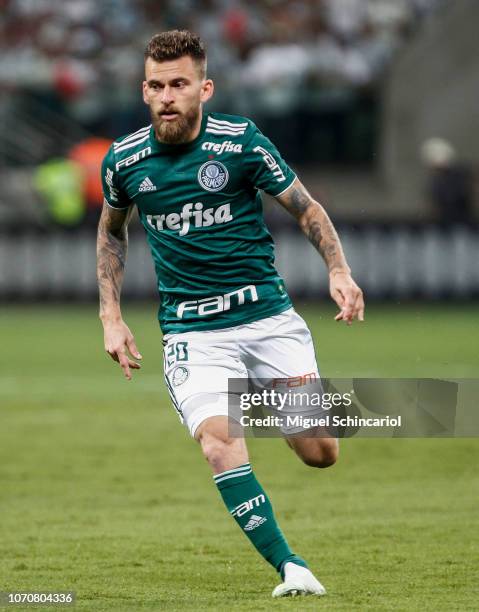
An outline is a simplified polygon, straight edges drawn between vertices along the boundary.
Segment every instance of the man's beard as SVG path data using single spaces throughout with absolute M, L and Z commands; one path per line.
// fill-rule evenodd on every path
M 180 144 L 190 141 L 190 136 L 198 121 L 200 111 L 199 108 L 193 108 L 185 113 L 181 113 L 173 109 L 168 109 L 169 112 L 178 112 L 178 117 L 174 120 L 167 121 L 161 118 L 159 114 L 151 112 L 152 120 L 157 138 L 161 142 L 169 144 Z

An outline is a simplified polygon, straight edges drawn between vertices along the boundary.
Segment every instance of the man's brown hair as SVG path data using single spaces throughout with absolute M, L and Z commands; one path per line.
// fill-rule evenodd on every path
M 199 36 L 187 30 L 172 30 L 160 33 L 153 36 L 147 45 L 144 54 L 145 60 L 151 58 L 157 62 L 162 62 L 182 58 L 180 57 L 188 56 L 192 58 L 199 70 L 201 78 L 206 78 L 206 53 L 204 45 Z

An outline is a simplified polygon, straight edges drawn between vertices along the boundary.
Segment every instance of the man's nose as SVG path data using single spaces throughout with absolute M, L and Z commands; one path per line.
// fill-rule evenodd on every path
M 165 86 L 163 90 L 161 100 L 163 104 L 170 104 L 174 102 L 173 92 L 171 88 L 169 86 Z

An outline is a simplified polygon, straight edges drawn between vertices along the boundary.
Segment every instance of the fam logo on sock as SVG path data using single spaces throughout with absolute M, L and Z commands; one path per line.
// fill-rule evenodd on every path
M 264 517 L 261 517 L 257 515 L 252 515 L 248 522 L 244 527 L 244 531 L 251 531 L 255 529 L 268 520 Z
M 259 505 L 265 503 L 265 495 L 261 494 L 256 497 L 248 500 L 240 504 L 231 511 L 232 516 L 240 517 L 250 511 L 255 507 L 259 507 Z

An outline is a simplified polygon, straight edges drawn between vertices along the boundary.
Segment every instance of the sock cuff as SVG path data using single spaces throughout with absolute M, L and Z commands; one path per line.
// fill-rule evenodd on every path
M 284 580 L 285 578 L 284 570 L 286 563 L 290 562 L 302 567 L 308 568 L 307 563 L 299 556 L 292 553 L 280 562 L 279 567 L 276 567 L 277 571 L 279 572 L 282 579 Z
M 241 477 L 246 476 L 252 473 L 251 463 L 247 463 L 232 469 L 227 470 L 219 474 L 214 475 L 214 480 L 217 485 L 223 482 L 227 482 L 231 483 L 232 479 L 240 478 Z

